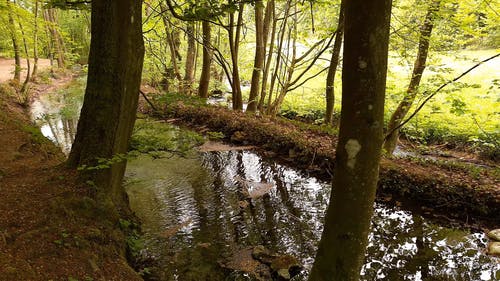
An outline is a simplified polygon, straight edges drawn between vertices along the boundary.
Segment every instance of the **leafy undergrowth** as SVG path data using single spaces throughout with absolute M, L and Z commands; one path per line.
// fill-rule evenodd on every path
M 383 158 L 381 165 L 381 174 L 379 186 L 380 199 L 389 196 L 395 200 L 408 199 L 417 202 L 418 206 L 449 218 L 474 227 L 487 225 L 491 226 L 500 221 L 500 196 L 498 167 L 478 169 L 475 165 L 447 164 L 443 162 L 418 159 L 395 159 Z M 201 131 L 208 130 L 223 133 L 226 140 L 236 143 L 257 145 L 264 150 L 264 153 L 277 159 L 288 162 L 320 177 L 329 178 L 333 169 L 335 136 L 317 127 L 289 122 L 280 119 L 272 120 L 265 117 L 255 117 L 244 113 L 231 111 L 223 108 L 188 105 L 184 102 L 171 102 L 163 115 L 172 121 L 192 127 Z
M 23 109 L 4 97 L 0 97 L 0 131 L 3 136 L 0 140 L 0 215 L 0 280 L 140 280 L 139 275 L 128 266 L 125 256 L 128 239 L 120 228 L 120 217 L 107 206 L 97 203 L 89 187 L 79 182 L 74 171 L 66 170 L 62 164 L 64 157 L 58 148 L 48 140 L 42 137 L 38 128 L 32 126 L 26 113 Z

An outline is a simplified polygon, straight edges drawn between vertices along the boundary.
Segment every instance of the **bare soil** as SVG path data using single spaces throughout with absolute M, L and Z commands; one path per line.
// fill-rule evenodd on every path
M 32 125 L 25 109 L 14 103 L 10 97 L 0 96 L 0 164 L 0 281 L 25 280 L 142 280 L 129 266 L 125 258 L 126 239 L 119 227 L 118 219 L 95 201 L 88 188 L 79 183 L 76 173 L 63 167 L 64 155 L 57 147 L 40 134 L 40 130 Z M 35 85 L 36 91 L 50 90 L 65 83 L 70 78 L 54 81 L 54 85 Z
M 0 83 L 8 81 L 9 79 L 13 79 L 15 67 L 15 63 L 14 59 L 6 58 L 0 58 Z M 48 69 L 51 67 L 50 60 L 48 59 L 38 59 L 38 68 L 40 71 Z M 27 65 L 26 59 L 23 58 L 21 61 L 21 81 L 24 81 L 25 77 L 26 77 Z M 33 59 L 30 59 L 31 67 L 33 67 Z

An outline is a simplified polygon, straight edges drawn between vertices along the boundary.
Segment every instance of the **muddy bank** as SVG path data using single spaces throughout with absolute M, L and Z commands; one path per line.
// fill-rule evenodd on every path
M 479 169 L 473 166 L 427 161 L 420 159 L 395 159 L 383 158 L 381 165 L 381 174 L 378 193 L 378 199 L 386 202 L 391 201 L 395 204 L 404 204 L 408 207 L 417 207 L 422 213 L 444 221 L 474 228 L 491 228 L 497 226 L 500 221 L 500 181 L 498 175 L 498 167 Z M 181 125 L 186 125 L 201 132 L 223 132 L 224 139 L 234 143 L 259 146 L 264 154 L 299 167 L 303 170 L 324 179 L 330 179 L 334 161 L 334 150 L 332 143 L 336 143 L 336 138 L 328 133 L 305 124 L 288 122 L 283 120 L 273 120 L 263 117 L 257 117 L 216 107 L 192 106 L 180 102 L 170 104 L 160 117 Z
M 32 125 L 27 111 L 13 102 L 13 98 L 0 95 L 0 180 L 0 276 L 0 280 L 142 280 L 129 266 L 125 258 L 127 238 L 120 229 L 120 218 L 108 208 L 97 203 L 89 187 L 78 182 L 75 172 L 64 168 L 63 163 L 65 158 L 60 149 L 42 135 L 39 128 Z M 50 85 L 33 85 L 39 89 L 46 89 Z

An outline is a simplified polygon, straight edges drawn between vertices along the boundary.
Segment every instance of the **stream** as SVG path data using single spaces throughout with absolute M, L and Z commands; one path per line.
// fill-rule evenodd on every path
M 181 156 L 177 153 L 142 154 L 128 162 L 125 182 L 131 206 L 141 220 L 144 234 L 145 254 L 155 260 L 154 272 L 157 280 L 253 280 L 249 274 L 220 267 L 222 263 L 233 258 L 236 251 L 261 244 L 270 250 L 295 256 L 305 268 L 291 280 L 305 280 L 314 260 L 315 251 L 321 235 L 325 210 L 328 204 L 331 185 L 301 172 L 297 169 L 279 164 L 250 150 L 217 151 L 201 152 L 194 148 Z M 412 212 L 395 207 L 376 203 L 365 263 L 362 270 L 362 280 L 500 280 L 500 260 L 485 254 L 488 239 L 482 232 L 472 233 L 462 230 L 440 226 Z M 77 117 L 82 102 L 81 93 L 75 97 L 70 88 L 55 93 L 43 95 L 36 100 L 32 107 L 32 117 L 42 129 L 42 133 L 68 153 L 76 131 Z M 183 139 L 187 131 L 164 123 L 164 130 L 175 140 Z M 246 188 L 251 194 L 262 186 L 269 187 L 264 193 L 247 200 Z

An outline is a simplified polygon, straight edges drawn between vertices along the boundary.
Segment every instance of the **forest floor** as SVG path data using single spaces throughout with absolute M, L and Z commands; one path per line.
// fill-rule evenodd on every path
M 500 166 L 497 162 L 479 159 L 476 155 L 459 151 L 439 149 L 434 155 L 396 158 L 384 157 L 381 162 L 381 172 L 378 191 L 378 200 L 412 209 L 430 218 L 453 226 L 483 229 L 497 228 L 500 223 Z M 267 156 L 300 168 L 306 172 L 327 180 L 331 178 L 335 155 L 334 148 L 337 138 L 318 127 L 303 123 L 280 119 L 269 119 L 265 117 L 257 117 L 239 112 L 235 112 L 222 107 L 191 105 L 185 102 L 171 102 L 166 108 L 156 115 L 178 125 L 184 125 L 203 133 L 214 132 L 222 133 L 226 141 L 238 144 L 258 146 L 263 155 Z
M 26 109 L 20 106 L 4 93 L 0 93 L 0 171 L 0 281 L 25 280 L 142 280 L 129 266 L 125 258 L 125 250 L 126 238 L 119 228 L 118 218 L 110 216 L 106 209 L 95 202 L 88 193 L 88 188 L 84 188 L 78 183 L 75 173 L 64 168 L 63 162 L 65 158 L 60 149 L 42 135 L 39 128 L 33 126 Z M 41 92 L 54 90 L 72 79 L 66 76 L 47 84 L 34 84 L 35 95 Z

